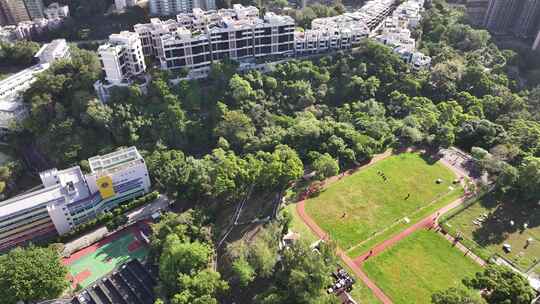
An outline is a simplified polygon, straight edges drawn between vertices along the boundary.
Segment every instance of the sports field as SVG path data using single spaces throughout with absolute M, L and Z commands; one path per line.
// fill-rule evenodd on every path
M 301 238 L 306 240 L 311 243 L 316 241 L 319 239 L 302 220 L 299 216 L 296 210 L 296 204 L 291 204 L 284 208 L 292 215 L 292 221 L 290 224 L 289 229 L 294 232 L 300 234 Z M 375 296 L 371 291 L 360 279 L 356 278 L 357 280 L 351 293 L 350 294 L 358 303 L 369 304 L 379 304 L 381 303 Z M 348 269 L 349 274 L 354 275 L 354 273 L 343 264 L 341 265 Z
M 381 231 L 404 218 L 421 215 L 426 217 L 431 211 L 429 207 L 450 195 L 461 187 L 451 184 L 456 177 L 454 173 L 438 162 L 433 163 L 425 159 L 419 153 L 404 153 L 388 157 L 354 174 L 336 182 L 325 188 L 319 196 L 308 200 L 306 204 L 306 212 L 345 250 Z M 442 179 L 441 183 L 437 184 L 436 179 Z
M 511 261 L 523 271 L 533 268 L 540 262 L 540 207 L 536 204 L 527 204 L 523 202 L 502 202 L 490 195 L 485 195 L 476 202 L 453 215 L 443 224 L 453 235 L 459 231 L 466 238 L 465 244 L 472 247 L 476 247 L 481 250 L 480 254 L 488 257 L 493 254 L 497 254 Z M 503 249 L 503 244 L 510 244 L 513 250 L 507 253 Z M 527 247 L 527 239 L 533 240 Z M 509 224 L 513 221 L 514 225 Z M 524 228 L 525 223 L 528 227 Z
M 433 231 L 420 230 L 382 253 L 367 260 L 363 265 L 364 269 L 370 278 L 397 304 L 401 303 L 406 304 L 414 303 L 423 304 L 431 303 L 431 296 L 434 292 L 462 284 L 462 280 L 467 277 L 472 277 L 476 272 L 481 271 L 481 267 L 457 249 L 452 247 L 452 244 Z
M 126 262 L 135 258 L 142 259 L 148 254 L 148 249 L 140 239 L 139 241 L 140 236 L 137 229 L 132 229 L 128 228 L 99 242 L 74 253 L 71 257 L 64 259 L 63 263 L 68 266 L 69 272 L 73 280 L 72 286 L 75 288 L 85 288 L 98 279 L 110 272 L 118 266 Z

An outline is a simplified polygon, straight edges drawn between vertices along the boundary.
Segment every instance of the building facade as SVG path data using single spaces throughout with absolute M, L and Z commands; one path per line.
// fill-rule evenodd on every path
M 172 23 L 156 32 L 145 35 L 144 49 L 150 49 L 150 42 L 152 42 L 152 52 L 159 61 L 162 69 L 169 70 L 178 70 L 184 68 L 195 69 L 209 66 L 212 62 L 222 60 L 227 58 L 237 60 L 270 56 L 294 55 L 294 20 L 288 16 L 280 16 L 269 12 L 262 18 L 258 18 L 258 10 L 253 7 L 244 7 L 236 4 L 233 9 L 205 12 L 196 9 L 193 13 L 193 18 L 183 15 L 178 15 L 176 24 Z
M 28 14 L 29 15 L 31 20 L 40 19 L 40 18 L 44 18 L 44 7 L 43 0 L 24 0 Z
M 29 15 L 23 0 L 0 0 L 0 7 L 2 18 L 2 25 L 12 24 L 16 24 L 23 21 L 27 21 L 31 20 L 30 15 Z
M 36 53 L 35 57 L 40 59 L 40 63 L 19 72 L 7 78 L 0 81 L 0 136 L 8 133 L 15 127 L 17 123 L 23 120 L 26 116 L 28 112 L 26 107 L 22 100 L 22 95 L 36 79 L 38 75 L 48 69 L 51 63 L 58 59 L 66 59 L 70 58 L 69 47 L 65 39 L 58 39 L 46 44 Z
M 173 16 L 179 13 L 185 13 L 190 11 L 194 8 L 193 4 L 193 0 L 149 0 L 150 14 L 154 16 Z
M 44 9 L 44 12 L 45 18 L 50 19 L 60 19 L 65 18 L 69 16 L 69 7 L 66 5 L 63 6 L 55 2 L 51 3 L 48 7 Z
M 146 68 L 141 42 L 137 33 L 124 31 L 118 34 L 112 34 L 109 38 L 109 43 L 102 45 L 98 48 L 98 51 L 101 63 L 106 75 L 106 81 L 115 84 L 129 81 L 132 78 L 142 74 L 145 72 Z
M 115 207 L 120 203 L 150 192 L 150 181 L 145 162 L 135 147 L 124 149 L 106 155 L 93 157 L 89 159 L 91 173 L 85 175 L 78 166 L 63 170 L 52 169 L 40 173 L 43 188 L 5 201 L 0 202 L 0 250 L 4 250 L 37 238 L 65 234 L 75 227 Z

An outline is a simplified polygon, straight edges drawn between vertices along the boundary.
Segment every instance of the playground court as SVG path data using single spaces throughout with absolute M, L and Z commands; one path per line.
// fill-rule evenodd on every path
M 120 265 L 128 261 L 136 258 L 140 260 L 144 259 L 148 255 L 148 250 L 141 236 L 139 229 L 135 226 L 131 226 L 108 237 L 71 255 L 63 260 L 64 265 L 68 266 L 69 274 L 73 288 L 85 288 Z

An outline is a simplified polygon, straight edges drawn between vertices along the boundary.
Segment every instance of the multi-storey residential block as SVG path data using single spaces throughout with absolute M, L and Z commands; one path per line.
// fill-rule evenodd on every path
M 97 156 L 89 159 L 91 173 L 85 175 L 78 166 L 63 170 L 53 169 L 40 173 L 43 188 L 38 190 L 21 195 L 0 203 L 0 251 L 37 238 L 65 234 L 75 227 L 115 207 L 122 202 L 149 192 L 151 184 L 145 162 L 135 147 L 132 147 L 101 156 Z
M 159 38 L 164 35 L 171 33 L 177 30 L 180 26 L 180 24 L 174 20 L 170 19 L 165 21 L 163 21 L 158 18 L 151 18 L 150 23 L 144 24 L 138 24 L 134 26 L 134 31 L 138 34 L 141 41 L 142 48 L 144 56 L 157 56 L 156 50 L 159 42 Z
M 342 49 L 349 49 L 358 44 L 363 39 L 369 36 L 370 31 L 366 24 L 347 15 L 341 15 L 333 17 L 313 19 L 311 29 L 295 32 L 295 51 L 297 55 L 312 54 Z
M 1 12 L 3 25 L 8 24 L 16 24 L 23 21 L 27 21 L 31 20 L 30 16 L 23 0 L 0 0 L 0 10 Z
M 226 58 L 235 59 L 255 58 L 272 55 L 277 56 L 294 54 L 294 20 L 288 16 L 280 16 L 273 13 L 267 13 L 263 19 L 248 17 L 240 19 L 226 15 L 219 15 L 221 11 L 217 11 L 219 19 L 215 24 L 208 25 L 204 31 L 192 30 L 182 27 L 171 33 L 159 37 L 156 52 L 162 69 L 175 70 L 183 68 L 199 68 L 208 66 L 214 61 L 218 61 Z
M 397 1 L 395 0 L 374 0 L 368 1 L 365 5 L 355 12 L 353 13 L 345 14 L 353 18 L 363 22 L 371 31 L 375 30 L 381 23 L 384 19 L 392 13 L 395 8 Z
M 0 42 L 4 42 L 9 43 L 15 42 L 17 39 L 16 28 L 17 27 L 13 25 L 10 25 L 6 26 L 0 26 Z
M 111 83 L 120 83 L 128 81 L 131 78 L 135 76 L 140 75 L 145 72 L 146 68 L 141 42 L 137 33 L 124 31 L 118 34 L 112 34 L 109 38 L 109 43 L 100 46 L 98 51 L 103 68 L 106 74 L 106 80 Z
M 61 59 L 68 59 L 72 56 L 70 54 L 69 47 L 65 39 L 56 39 L 49 43 L 42 46 L 39 51 L 35 55 L 35 57 L 39 58 L 40 62 L 43 63 L 45 62 L 50 63 L 56 60 Z
M 416 42 L 411 33 L 411 29 L 417 27 L 421 19 L 421 13 L 423 12 L 424 0 L 409 0 L 400 4 L 395 10 L 392 15 L 386 18 L 382 23 L 375 38 L 382 43 L 391 46 L 394 52 L 400 56 L 404 61 L 408 63 L 416 70 L 424 68 L 428 68 L 431 64 L 431 58 L 421 53 L 416 50 Z
M 125 87 L 131 85 L 136 77 L 143 76 L 146 68 L 141 40 L 138 33 L 125 31 L 118 34 L 113 34 L 109 36 L 109 43 L 99 46 L 98 52 L 103 70 L 105 71 L 105 81 L 98 80 L 93 86 L 99 98 L 103 102 L 107 102 L 114 87 L 122 86 Z
M 56 2 L 52 3 L 48 6 L 48 7 L 44 9 L 44 14 L 47 19 L 60 19 L 65 18 L 69 16 L 69 7 L 66 5 L 61 5 Z
M 183 13 L 191 11 L 194 7 L 193 4 L 193 0 L 150 0 L 149 2 L 150 14 L 156 16 L 173 16 L 179 13 Z
M 41 0 L 24 0 L 26 7 L 26 8 L 31 19 L 33 20 L 41 18 L 44 18 L 44 8 L 43 1 Z
M 64 39 L 59 39 L 45 45 L 36 53 L 35 57 L 39 58 L 40 63 L 29 68 L 23 70 L 1 81 L 0 82 L 0 135 L 8 133 L 16 123 L 24 119 L 28 113 L 26 107 L 22 101 L 22 95 L 36 79 L 39 74 L 48 69 L 51 63 L 58 59 L 70 57 L 68 45 Z

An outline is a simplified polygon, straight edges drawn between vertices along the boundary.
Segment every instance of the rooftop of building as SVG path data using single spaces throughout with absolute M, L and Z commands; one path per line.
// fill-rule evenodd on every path
M 79 167 L 77 166 L 62 170 L 52 169 L 40 173 L 43 185 L 41 189 L 23 194 L 4 201 L 0 202 L 0 218 L 21 211 L 41 206 L 45 206 L 50 202 L 67 199 L 68 202 L 71 202 L 83 199 L 89 196 L 89 191 L 86 185 L 84 177 Z
M 123 148 L 111 153 L 99 156 L 95 156 L 89 159 L 89 163 L 90 167 L 92 173 L 103 174 L 115 172 L 119 167 L 123 168 L 127 165 L 131 165 L 135 161 L 139 161 L 143 159 L 136 147 L 130 147 L 128 148 Z
M 38 52 L 34 55 L 34 57 L 39 58 L 48 58 L 60 51 L 64 51 L 68 48 L 67 41 L 64 39 L 55 39 L 49 43 L 42 46 Z

